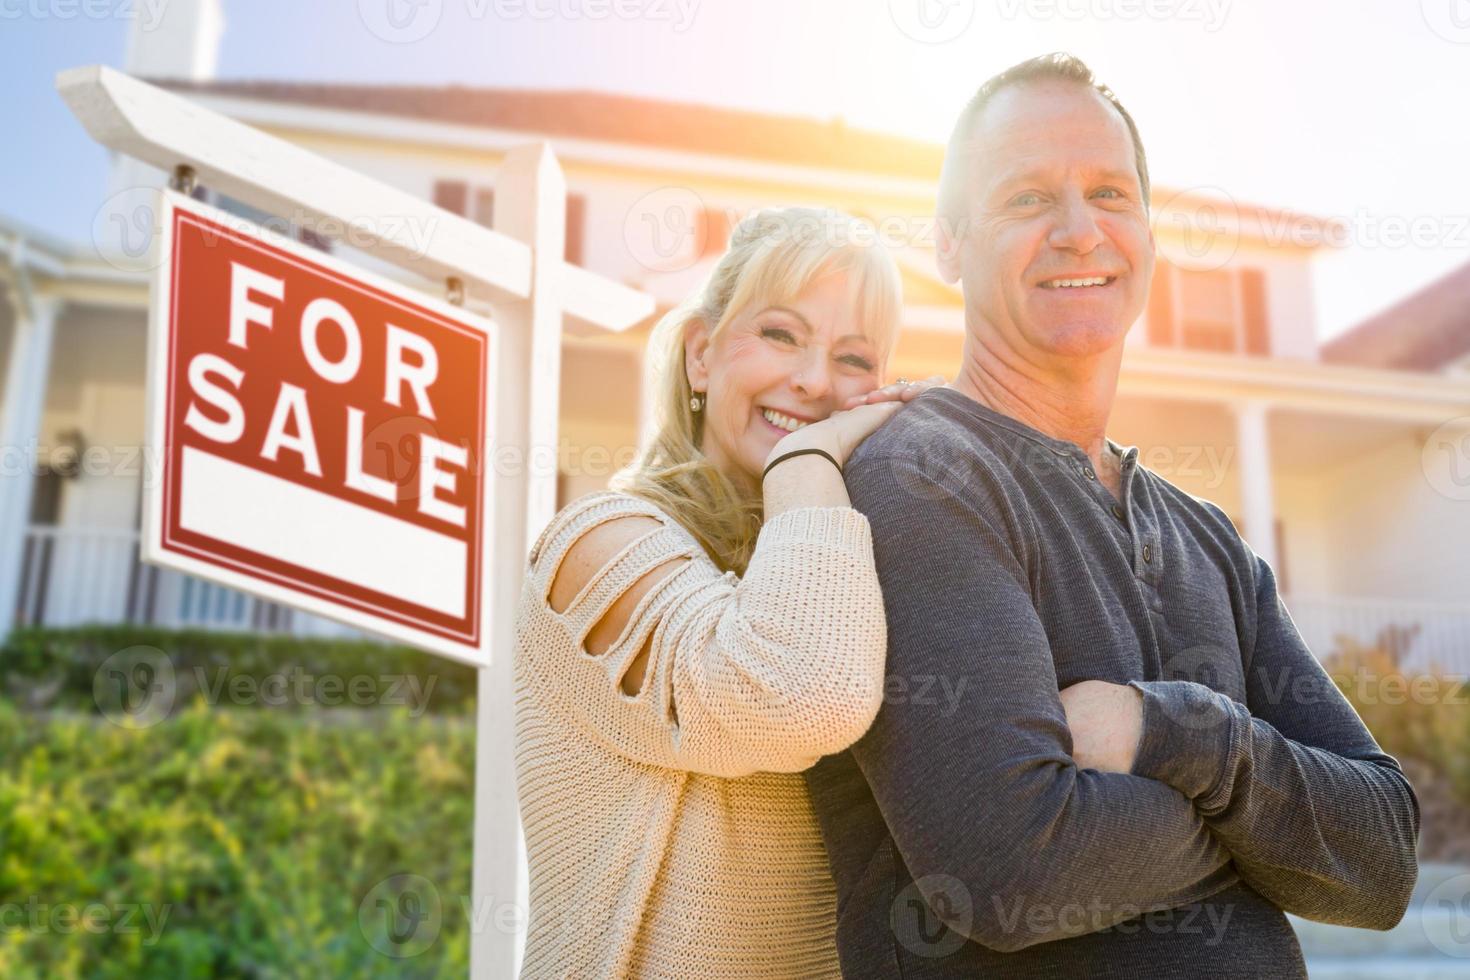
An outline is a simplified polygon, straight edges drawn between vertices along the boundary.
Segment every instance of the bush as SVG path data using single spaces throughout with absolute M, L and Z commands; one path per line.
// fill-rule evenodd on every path
M 460 714 L 472 711 L 476 687 L 476 669 L 414 649 L 366 640 L 325 640 L 283 636 L 169 630 L 123 625 L 61 630 L 29 629 L 16 630 L 0 648 L 1 690 L 26 709 L 107 710 L 106 698 L 119 696 L 116 684 L 127 679 L 113 677 L 110 669 L 119 666 L 118 657 L 147 656 L 167 660 L 172 679 L 170 698 L 176 706 L 191 703 L 200 693 L 213 704 L 300 709 L 407 704 L 417 713 Z M 105 701 L 100 707 L 94 694 L 94 681 Z
M 141 730 L 116 725 L 91 712 L 30 712 L 0 697 L 0 976 L 10 977 L 108 977 L 465 976 L 468 962 L 468 924 L 460 899 L 470 888 L 475 737 L 472 716 L 414 717 L 405 709 L 243 710 L 212 708 L 196 696 L 167 719 Z M 402 902 L 383 879 L 405 873 L 422 876 L 437 888 L 443 913 L 422 923 L 409 942 L 426 947 L 392 946 L 383 912 Z M 112 643 L 98 630 L 92 637 L 54 646 L 65 655 L 67 701 L 78 701 L 87 666 Z M 267 642 L 258 647 L 259 668 L 286 648 Z M 402 663 L 405 655 L 384 650 L 368 658 Z M 22 651 L 38 650 L 35 633 L 17 642 Z M 224 649 L 189 637 L 201 652 Z

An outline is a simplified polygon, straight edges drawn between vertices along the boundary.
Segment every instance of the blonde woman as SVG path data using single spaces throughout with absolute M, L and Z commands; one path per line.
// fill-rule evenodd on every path
M 660 321 L 650 342 L 660 373 L 657 434 L 641 459 L 606 490 L 574 501 L 553 519 L 531 550 L 515 655 L 518 790 L 530 865 L 530 919 L 524 977 L 839 977 L 835 943 L 835 891 L 801 771 L 860 738 L 880 708 L 886 632 L 867 519 L 850 507 L 840 469 L 849 452 L 924 386 L 905 383 L 877 388 L 899 324 L 900 286 L 893 259 L 845 215 L 812 209 L 760 211 L 740 224 L 702 292 Z

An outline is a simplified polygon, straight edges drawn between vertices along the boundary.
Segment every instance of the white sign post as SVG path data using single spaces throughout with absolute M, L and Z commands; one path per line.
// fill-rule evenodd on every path
M 163 195 L 156 232 L 176 264 L 156 271 L 150 339 L 150 459 L 163 459 L 165 473 L 149 473 L 151 559 L 473 663 L 479 667 L 473 877 L 471 895 L 471 976 L 496 979 L 513 975 L 523 935 L 504 928 L 500 908 L 526 909 L 520 880 L 523 857 L 514 782 L 511 655 L 514 615 L 529 543 L 554 514 L 561 332 L 564 316 L 596 329 L 625 330 L 653 313 L 654 298 L 564 263 L 565 184 L 559 165 L 544 142 L 511 151 L 497 171 L 494 231 L 110 68 L 92 66 L 61 72 L 56 85 L 73 112 L 97 142 L 169 173 L 187 168 L 197 181 L 248 206 L 313 225 L 352 229 L 352 247 L 436 282 L 460 281 L 471 297 L 494 305 L 493 322 L 474 317 L 333 259 L 238 226 L 185 254 L 174 234 L 207 234 L 220 217 L 176 195 Z M 455 469 L 454 438 L 440 440 L 440 471 L 409 500 L 390 496 L 351 454 L 351 435 L 361 436 L 375 401 L 413 410 L 428 424 L 431 359 L 463 392 L 475 373 L 437 356 L 467 343 L 483 353 L 482 418 L 439 425 L 462 442 L 477 421 L 482 452 L 477 474 Z M 376 599 L 395 584 L 391 570 L 370 562 L 371 582 L 353 581 L 353 563 L 284 541 L 200 507 L 188 488 L 216 489 L 235 479 L 317 511 L 345 528 L 371 528 L 425 556 L 447 554 L 461 563 L 407 598 L 407 610 Z M 309 446 L 301 430 L 313 393 L 341 431 Z M 167 545 L 169 492 L 174 493 L 177 538 L 192 554 L 173 554 Z M 208 301 L 189 309 L 189 289 L 208 299 L 212 287 L 227 312 L 212 315 Z M 169 359 L 169 338 L 187 338 L 188 358 Z M 411 236 L 415 228 L 433 229 L 425 242 Z M 478 580 L 471 556 L 483 544 Z M 393 317 L 372 315 L 395 303 Z

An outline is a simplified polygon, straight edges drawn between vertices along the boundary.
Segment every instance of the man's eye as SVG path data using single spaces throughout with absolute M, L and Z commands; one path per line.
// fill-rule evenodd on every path
M 1096 192 L 1097 196 L 1105 196 L 1114 199 L 1122 199 L 1124 196 L 1122 192 L 1115 188 L 1108 187 L 1100 189 Z
M 1016 196 L 1012 200 L 1012 204 L 1018 206 L 1033 206 L 1041 201 L 1039 196 L 1033 193 L 1027 193 Z
M 762 336 L 778 340 L 784 343 L 794 343 L 794 337 L 792 333 L 786 329 L 774 327 L 766 327 L 762 329 Z

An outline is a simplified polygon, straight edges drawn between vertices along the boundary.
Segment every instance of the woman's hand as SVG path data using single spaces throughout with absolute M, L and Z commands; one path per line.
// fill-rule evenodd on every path
M 945 380 L 937 375 L 922 382 L 895 383 L 849 400 L 848 407 L 835 411 L 825 419 L 810 424 L 780 439 L 767 457 L 767 463 L 781 455 L 796 449 L 819 448 L 831 454 L 840 466 L 844 465 L 851 452 L 867 437 L 921 392 Z
M 842 407 L 848 409 L 865 404 L 874 404 L 889 401 L 909 401 L 931 387 L 942 386 L 947 382 L 944 376 L 937 374 L 921 381 L 899 381 L 874 389 L 866 394 L 850 398 Z
M 1142 733 L 1142 694 L 1136 688 L 1099 680 L 1084 680 L 1061 690 L 1060 696 L 1073 742 L 1072 757 L 1079 767 L 1126 774 L 1132 771 Z

